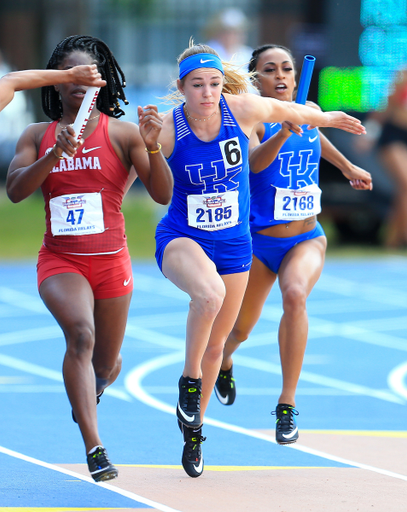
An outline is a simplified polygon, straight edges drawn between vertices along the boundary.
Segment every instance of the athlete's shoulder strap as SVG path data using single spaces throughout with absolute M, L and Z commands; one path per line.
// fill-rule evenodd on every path
M 191 131 L 183 113 L 183 103 L 173 109 L 173 116 L 175 128 L 175 138 L 176 142 L 180 140 L 186 136 L 191 133 Z

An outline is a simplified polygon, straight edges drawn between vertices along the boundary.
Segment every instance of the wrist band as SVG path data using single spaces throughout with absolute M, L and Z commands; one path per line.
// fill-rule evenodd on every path
M 56 145 L 55 143 L 53 147 L 52 148 L 52 152 L 55 154 L 53 155 L 59 159 L 64 159 L 64 157 L 62 156 L 58 156 L 56 152 Z
M 160 143 L 157 142 L 158 149 L 156 150 L 151 151 L 146 148 L 148 147 L 145 147 L 145 151 L 150 154 L 155 154 L 159 152 L 160 152 L 162 147 Z

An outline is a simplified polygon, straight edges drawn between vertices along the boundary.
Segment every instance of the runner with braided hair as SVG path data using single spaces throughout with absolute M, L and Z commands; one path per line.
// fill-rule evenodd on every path
M 84 441 L 90 473 L 96 482 L 117 477 L 117 469 L 110 461 L 98 433 L 96 407 L 105 388 L 114 382 L 122 368 L 120 351 L 124 335 L 133 286 L 131 262 L 127 247 L 121 204 L 126 190 L 138 174 L 153 200 L 167 205 L 172 193 L 172 175 L 156 141 L 163 125 L 155 106 L 138 107 L 140 125 L 115 119 L 123 114 L 118 101 L 127 102 L 124 93 L 125 77 L 109 49 L 103 41 L 89 36 L 70 36 L 58 44 L 48 64 L 48 69 L 69 70 L 75 66 L 96 64 L 106 83 L 90 116 L 81 140 L 77 143 L 72 125 L 88 88 L 76 82 L 44 87 L 42 91 L 43 110 L 54 122 L 29 125 L 20 138 L 7 177 L 7 192 L 12 202 L 19 202 L 41 188 L 45 202 L 46 230 L 37 265 L 39 294 L 62 329 L 66 342 L 63 370 L 64 382 L 71 405 L 73 418 L 78 424 Z
M 124 92 L 124 87 L 126 86 L 124 74 L 108 46 L 101 40 L 92 36 L 76 35 L 67 37 L 57 45 L 47 65 L 47 69 L 58 69 L 65 57 L 73 52 L 82 52 L 88 54 L 97 62 L 99 70 L 103 79 L 107 81 L 107 86 L 101 89 L 97 101 L 97 108 L 105 114 L 113 117 L 118 118 L 125 114 L 120 107 L 119 100 L 123 101 L 127 106 L 128 102 Z M 58 91 L 52 86 L 47 86 L 42 88 L 42 98 L 43 110 L 48 117 L 53 120 L 57 120 L 61 118 L 62 106 Z

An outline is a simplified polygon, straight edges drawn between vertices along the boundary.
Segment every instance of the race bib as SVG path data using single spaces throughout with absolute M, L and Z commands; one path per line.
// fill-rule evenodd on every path
M 288 220 L 292 221 L 299 220 L 314 216 L 321 212 L 321 190 L 316 183 L 312 185 L 295 190 L 289 189 L 276 188 L 274 215 L 275 220 Z
M 202 230 L 211 231 L 219 230 L 235 226 L 238 222 L 239 214 L 238 191 L 230 191 L 225 193 L 215 194 L 189 195 L 187 199 L 188 215 L 188 225 Z
M 82 194 L 76 194 L 59 196 L 50 200 L 51 224 L 51 231 L 54 236 L 95 234 L 105 232 L 103 215 L 102 198 L 100 193 L 84 193 Z

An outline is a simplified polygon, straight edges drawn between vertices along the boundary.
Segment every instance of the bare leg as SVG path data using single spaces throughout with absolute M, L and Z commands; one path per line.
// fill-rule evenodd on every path
M 202 360 L 202 371 L 203 375 L 202 384 L 201 415 L 202 421 L 209 402 L 216 380 L 218 376 L 222 360 L 224 347 L 227 337 L 231 330 L 235 322 L 240 309 L 248 278 L 248 272 L 232 274 L 222 276 L 226 287 L 226 296 L 221 309 L 218 314 L 214 323 L 208 345 Z
M 95 344 L 92 361 L 96 377 L 96 394 L 100 394 L 104 389 L 115 381 L 121 371 L 122 359 L 120 351 L 124 337 L 132 293 L 123 296 L 111 299 L 96 300 L 94 313 L 95 323 Z
M 282 294 L 284 312 L 280 323 L 279 334 L 279 342 L 281 363 L 283 376 L 283 385 L 282 392 L 279 398 L 279 402 L 295 406 L 295 394 L 303 362 L 308 333 L 308 318 L 306 308 L 306 300 L 316 282 L 319 278 L 323 268 L 326 246 L 326 237 L 319 237 L 314 239 L 304 241 L 293 247 L 285 256 L 279 270 L 279 283 Z
M 191 298 L 187 322 L 186 337 L 186 355 L 183 373 L 184 377 L 198 378 L 202 377 L 201 363 L 211 334 L 213 322 L 221 308 L 225 295 L 225 286 L 213 263 L 198 244 L 189 238 L 179 238 L 171 241 L 166 248 L 163 261 L 163 274 L 179 288 L 189 294 Z
M 95 376 L 92 363 L 92 359 L 94 344 L 94 329 L 93 310 L 94 306 L 93 293 L 88 282 L 83 276 L 73 273 L 54 275 L 44 280 L 40 287 L 40 294 L 44 302 L 64 332 L 67 346 L 63 364 L 63 373 L 66 390 L 80 428 L 85 443 L 86 451 L 101 443 L 97 428 L 95 382 Z
M 238 317 L 233 328 L 228 337 L 223 351 L 222 370 L 229 370 L 233 364 L 232 355 L 235 352 L 242 342 L 246 340 L 260 317 L 262 309 L 266 300 L 277 277 L 277 275 L 271 271 L 259 260 L 253 255 L 253 260 L 249 275 L 248 283 L 247 287 Z
M 124 330 L 130 296 L 103 300 L 103 307 L 111 311 L 102 318 L 101 313 L 103 308 L 95 304 L 92 291 L 88 282 L 83 276 L 73 273 L 66 273 L 53 276 L 48 278 L 41 284 L 40 294 L 44 302 L 61 327 L 64 333 L 67 347 L 63 364 L 63 373 L 66 390 L 85 443 L 86 452 L 98 445 L 102 444 L 98 433 L 96 409 L 96 385 L 93 361 L 95 350 L 95 361 L 102 366 L 97 370 L 111 383 L 117 376 L 117 367 Z M 96 351 L 95 338 L 95 325 L 94 312 L 98 319 L 97 324 L 98 338 Z M 108 345 L 105 354 L 101 354 Z

